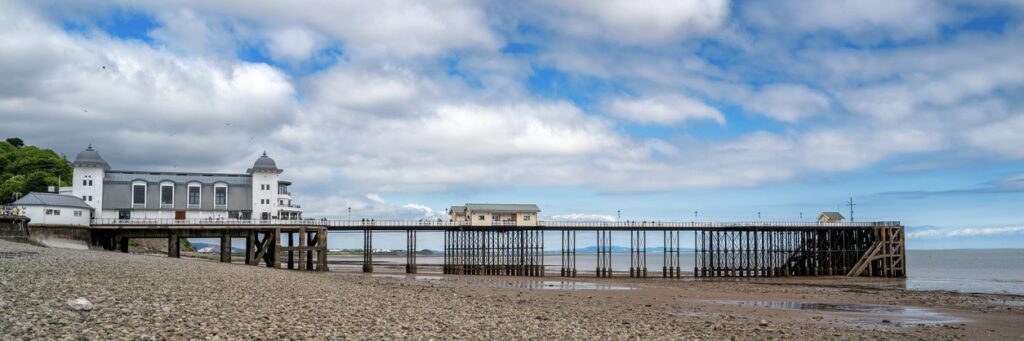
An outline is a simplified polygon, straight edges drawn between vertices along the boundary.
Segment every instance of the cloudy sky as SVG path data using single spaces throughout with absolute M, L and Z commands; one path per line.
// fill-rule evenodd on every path
M 470 202 L 539 203 L 546 219 L 612 220 L 684 220 L 809 220 L 822 210 L 850 211 L 843 203 L 853 197 L 856 220 L 901 220 L 911 230 L 911 248 L 1024 246 L 1024 57 L 1024 1 L 723 1 L 334 1 L 306 3 L 283 1 L 1 1 L 0 27 L 0 137 L 16 136 L 72 157 L 91 142 L 116 169 L 243 172 L 264 149 L 278 162 L 309 217 L 345 218 L 351 206 L 353 218 L 437 218 L 448 205 Z

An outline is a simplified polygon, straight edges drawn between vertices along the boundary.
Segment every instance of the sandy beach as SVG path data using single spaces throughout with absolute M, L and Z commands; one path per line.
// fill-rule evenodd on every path
M 938 339 L 1024 339 L 1024 296 L 903 290 L 897 281 L 837 278 L 693 281 L 653 279 L 534 278 L 340 273 L 309 273 L 219 263 L 193 258 L 173 259 L 158 255 L 46 248 L 0 240 L 0 334 L 5 339 L 27 340 L 46 339 L 557 339 Z M 83 297 L 95 307 L 90 311 L 70 310 L 67 301 Z

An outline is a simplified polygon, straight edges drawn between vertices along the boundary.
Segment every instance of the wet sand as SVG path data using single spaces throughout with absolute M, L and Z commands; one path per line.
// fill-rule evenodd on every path
M 172 259 L 163 256 L 96 251 L 51 249 L 0 241 L 0 335 L 12 339 L 84 338 L 89 339 L 281 338 L 300 339 L 741 339 L 1024 339 L 1024 296 L 905 291 L 889 280 L 837 278 L 741 280 L 578 279 L 505 277 L 340 273 L 309 273 L 221 263 L 192 258 Z M 90 312 L 70 311 L 65 302 L 78 296 L 88 299 L 97 306 Z

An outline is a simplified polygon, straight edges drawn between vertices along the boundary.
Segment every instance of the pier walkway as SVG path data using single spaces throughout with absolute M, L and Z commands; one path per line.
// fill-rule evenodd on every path
M 594 269 L 597 277 L 611 277 L 612 232 L 628 232 L 630 236 L 630 277 L 648 277 L 647 242 L 649 235 L 661 235 L 664 254 L 661 275 L 668 278 L 683 277 L 681 250 L 690 247 L 694 252 L 694 267 L 688 276 L 713 277 L 838 276 L 905 277 L 905 243 L 903 226 L 897 221 L 841 223 L 775 222 L 670 222 L 648 221 L 591 222 L 540 221 L 527 226 L 498 222 L 483 226 L 433 220 L 328 220 L 94 219 L 91 225 L 92 243 L 105 248 L 126 251 L 129 238 L 167 238 L 170 257 L 180 256 L 180 238 L 221 238 L 221 261 L 231 262 L 231 238 L 245 238 L 245 264 L 280 268 L 327 271 L 327 234 L 331 232 L 362 232 L 364 250 L 373 250 L 373 231 L 406 233 L 406 272 L 415 273 L 417 234 L 421 232 L 442 232 L 444 236 L 444 255 L 443 272 L 447 274 L 544 276 L 545 233 L 559 233 L 561 256 L 560 276 L 576 277 L 576 239 L 588 235 L 596 238 L 598 266 Z M 363 272 L 373 272 L 373 253 L 364 251 Z M 692 234 L 693 244 L 682 245 L 683 233 Z

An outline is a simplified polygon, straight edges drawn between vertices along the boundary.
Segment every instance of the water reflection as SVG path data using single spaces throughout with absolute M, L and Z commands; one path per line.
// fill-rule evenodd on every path
M 456 278 L 440 276 L 420 275 L 382 274 L 371 274 L 370 277 L 387 278 L 407 278 L 416 280 L 449 285 L 471 286 L 497 288 L 526 289 L 551 290 L 634 290 L 634 288 L 625 286 L 590 282 L 566 280 L 557 280 L 487 279 Z
M 720 304 L 778 309 L 812 311 L 839 313 L 845 313 L 855 321 L 871 323 L 886 321 L 896 322 L 909 325 L 926 324 L 946 324 L 964 322 L 960 319 L 934 310 L 919 307 L 876 305 L 846 304 L 816 303 L 789 301 L 710 301 Z M 869 315 L 874 319 L 857 319 L 858 316 Z

